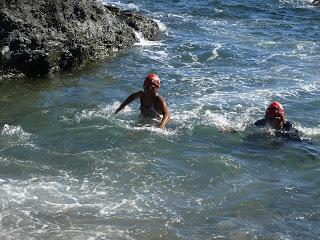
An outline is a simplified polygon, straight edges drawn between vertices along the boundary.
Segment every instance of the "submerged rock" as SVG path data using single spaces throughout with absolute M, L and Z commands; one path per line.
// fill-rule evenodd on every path
M 79 68 L 92 61 L 103 59 L 120 51 L 128 48 L 138 41 L 135 36 L 134 31 L 140 31 L 146 39 L 153 40 L 159 31 L 158 25 L 150 19 L 132 12 L 124 11 L 117 8 L 103 5 L 101 1 L 95 0 L 35 0 L 31 1 L 27 0 L 0 0 L 0 74 L 14 72 L 29 75 L 45 75 L 52 71 L 61 71 Z

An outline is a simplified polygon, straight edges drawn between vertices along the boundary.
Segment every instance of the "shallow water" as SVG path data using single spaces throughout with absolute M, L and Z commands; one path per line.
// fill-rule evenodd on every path
M 319 239 L 320 201 L 320 124 L 319 119 L 320 111 L 319 32 L 320 10 L 311 6 L 309 1 L 270 1 L 258 3 L 254 1 L 105 1 L 123 8 L 137 10 L 157 20 L 162 30 L 158 40 L 152 43 L 142 39 L 139 44 L 113 58 L 78 72 L 55 75 L 48 79 L 26 79 L 0 82 L 0 210 L 0 239 L 238 239 Z M 169 105 L 172 119 L 166 130 L 157 129 L 157 121 L 140 119 L 138 102 L 132 104 L 117 115 L 113 114 L 118 105 L 131 93 L 141 89 L 144 77 L 151 72 L 158 73 L 162 81 L 160 92 Z M 294 122 L 307 141 L 300 142 L 280 140 L 267 130 L 256 130 L 249 125 L 263 116 L 266 106 L 274 99 L 282 102 L 286 110 L 287 119 Z M 221 132 L 231 128 L 237 133 Z

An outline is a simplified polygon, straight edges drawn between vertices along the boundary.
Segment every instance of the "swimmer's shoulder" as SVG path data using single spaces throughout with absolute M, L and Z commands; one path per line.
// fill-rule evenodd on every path
M 266 126 L 266 119 L 259 119 L 261 120 L 257 120 L 253 125 L 258 127 L 262 127 Z

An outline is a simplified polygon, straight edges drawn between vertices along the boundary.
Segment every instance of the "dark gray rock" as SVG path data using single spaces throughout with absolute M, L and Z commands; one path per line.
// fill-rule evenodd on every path
M 95 0 L 4 0 L 0 0 L 0 74 L 11 72 L 22 73 L 29 75 L 45 75 L 52 71 L 63 71 L 81 67 L 92 61 L 101 60 L 118 52 L 132 46 L 137 40 L 133 31 L 140 31 L 146 39 L 153 40 L 159 31 L 157 24 L 150 19 L 135 13 L 124 11 L 117 8 L 103 5 L 101 1 Z

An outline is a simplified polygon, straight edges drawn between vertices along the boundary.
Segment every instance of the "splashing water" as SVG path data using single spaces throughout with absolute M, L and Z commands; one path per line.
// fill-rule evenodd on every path
M 85 70 L 56 76 L 49 79 L 0 82 L 1 129 L 0 140 L 0 239 L 223 239 L 317 239 L 319 235 L 319 162 L 320 158 L 319 109 L 319 10 L 307 1 L 168 1 L 108 1 L 103 2 L 129 10 L 138 11 L 156 20 L 161 30 L 158 41 L 146 41 L 139 32 L 135 33 L 139 43 L 131 49 Z M 115 110 L 130 94 L 141 90 L 145 76 L 153 72 L 161 77 L 159 93 L 166 100 L 172 119 L 165 130 L 158 129 L 159 120 L 141 118 L 138 101 L 133 102 L 116 115 Z M 305 137 L 306 141 L 287 141 L 280 138 L 271 129 L 257 129 L 251 124 L 264 116 L 266 107 L 273 100 L 281 101 L 286 111 L 286 117 Z

